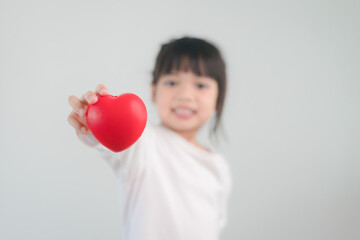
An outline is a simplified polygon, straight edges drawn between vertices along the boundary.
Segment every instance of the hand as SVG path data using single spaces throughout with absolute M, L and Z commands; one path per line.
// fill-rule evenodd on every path
M 105 95 L 109 94 L 108 90 L 105 85 L 101 84 L 96 87 L 96 88 L 95 92 L 91 91 L 89 91 L 83 95 L 80 99 L 73 95 L 68 98 L 68 104 L 72 107 L 73 111 L 69 114 L 68 119 L 69 124 L 79 133 L 82 134 L 87 135 L 91 134 L 91 132 L 88 128 L 87 122 L 86 119 L 86 113 L 88 105 L 96 103 L 98 100 L 98 96 L 101 95 Z

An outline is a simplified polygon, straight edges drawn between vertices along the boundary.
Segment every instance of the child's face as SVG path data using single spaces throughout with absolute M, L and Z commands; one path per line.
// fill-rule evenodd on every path
M 153 101 L 156 105 L 162 124 L 175 131 L 181 134 L 189 134 L 193 133 L 195 137 L 197 132 L 205 122 L 211 118 L 216 108 L 216 104 L 218 93 L 218 85 L 214 78 L 202 76 L 198 76 L 189 70 L 188 72 L 181 71 L 161 76 L 155 86 L 152 86 L 153 94 Z

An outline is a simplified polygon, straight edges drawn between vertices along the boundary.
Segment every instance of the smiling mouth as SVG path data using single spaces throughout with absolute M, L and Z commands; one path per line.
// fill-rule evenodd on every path
M 192 117 L 195 113 L 196 112 L 192 110 L 187 108 L 174 108 L 173 111 L 177 117 L 184 119 L 187 119 Z

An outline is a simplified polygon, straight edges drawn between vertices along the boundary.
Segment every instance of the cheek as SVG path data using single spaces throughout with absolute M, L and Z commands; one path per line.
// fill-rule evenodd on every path
M 167 98 L 166 91 L 162 91 L 164 90 L 160 88 L 159 90 L 158 88 L 157 94 L 155 96 L 155 101 L 157 105 L 162 104 L 164 104 L 164 100 L 165 102 Z
M 209 103 L 208 103 L 214 111 L 216 109 L 216 105 L 218 96 L 218 93 L 217 88 L 215 89 L 210 93 L 208 97 Z
M 211 85 L 210 89 L 208 90 L 211 90 L 207 92 L 207 96 L 209 107 L 211 106 L 211 107 L 214 111 L 216 108 L 217 101 L 219 92 L 218 85 L 216 82 L 213 82 Z
M 158 89 L 158 90 L 155 96 L 155 102 L 154 102 L 156 106 L 157 107 L 159 112 L 162 113 L 168 109 L 170 104 L 170 100 L 171 96 L 165 91 L 161 90 L 163 89 Z
M 203 97 L 201 102 L 201 106 L 204 110 L 204 114 L 209 115 L 211 115 L 216 109 L 217 95 L 212 94 Z

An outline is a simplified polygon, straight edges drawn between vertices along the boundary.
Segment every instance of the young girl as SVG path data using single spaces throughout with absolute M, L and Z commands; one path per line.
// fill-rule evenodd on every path
M 226 84 L 225 65 L 220 53 L 216 47 L 208 42 L 200 39 L 184 37 L 170 42 L 162 46 L 156 60 L 151 87 L 152 91 L 152 101 L 156 106 L 161 121 L 160 125 L 147 124 L 143 134 L 137 142 L 125 151 L 118 153 L 112 152 L 101 145 L 91 134 L 87 126 L 85 113 L 88 105 L 97 102 L 97 96 L 108 94 L 107 88 L 103 85 L 99 85 L 95 92 L 89 91 L 80 99 L 74 96 L 69 96 L 69 103 L 73 109 L 68 119 L 70 124 L 74 127 L 80 140 L 88 145 L 97 149 L 107 161 L 115 172 L 122 192 L 123 202 L 123 218 L 124 240 L 213 240 L 218 239 L 221 230 L 226 222 L 227 203 L 231 187 L 231 178 L 228 166 L 222 156 L 201 145 L 196 139 L 199 129 L 214 115 L 216 121 L 213 129 L 215 133 L 220 123 L 225 96 Z

